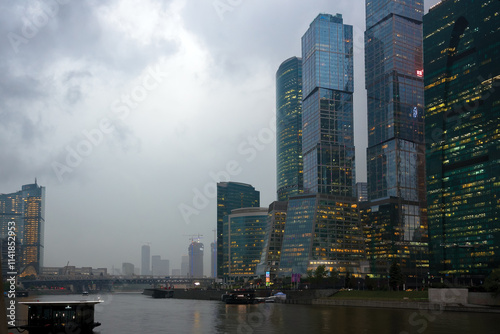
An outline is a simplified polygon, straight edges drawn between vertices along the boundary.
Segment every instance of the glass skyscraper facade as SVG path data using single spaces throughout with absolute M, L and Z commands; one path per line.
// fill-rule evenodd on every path
M 500 265 L 500 26 L 500 1 L 457 0 L 442 2 L 431 9 L 424 19 L 425 80 L 427 163 L 427 191 L 431 269 L 432 273 L 469 280 L 474 277 L 483 277 Z
M 345 196 L 353 196 L 353 190 L 355 182 L 355 154 L 353 134 L 353 33 L 352 26 L 343 24 L 342 15 L 321 14 L 316 17 L 302 38 L 302 67 L 303 75 L 302 150 L 304 162 L 304 192 L 309 193 L 320 193 Z
M 366 0 L 365 62 L 365 81 L 367 93 L 368 128 L 367 171 L 368 195 L 371 207 L 369 211 L 377 217 L 370 218 L 368 214 L 368 226 L 385 233 L 371 233 L 372 239 L 366 241 L 375 248 L 366 250 L 371 263 L 378 262 L 379 266 L 370 269 L 376 273 L 378 267 L 388 267 L 392 261 L 398 262 L 407 275 L 418 274 L 428 266 L 425 176 L 423 60 L 422 36 L 423 0 Z M 382 217 L 392 217 L 388 222 Z M 387 210 L 395 211 L 387 215 Z
M 268 271 L 271 278 L 275 278 L 280 266 L 281 250 L 285 227 L 287 213 L 288 201 L 275 201 L 269 206 L 267 223 L 263 249 L 261 258 L 256 271 L 257 275 L 265 275 Z
M 295 273 L 306 274 L 307 270 L 314 269 L 320 265 L 325 265 L 328 271 L 334 269 L 344 274 L 348 272 L 356 275 L 360 274 L 360 263 L 365 257 L 365 248 L 357 205 L 356 197 L 339 197 L 322 194 L 296 196 L 289 201 L 286 220 L 285 232 L 282 243 L 280 266 L 280 275 L 288 275 Z
M 217 277 L 222 277 L 223 273 L 223 241 L 224 221 L 224 217 L 231 213 L 232 210 L 240 208 L 253 207 L 260 207 L 260 192 L 256 190 L 253 186 L 247 184 L 235 182 L 219 182 L 217 185 Z
M 243 208 L 234 210 L 223 219 L 228 222 L 224 226 L 224 257 L 225 262 L 223 270 L 224 276 L 230 278 L 255 276 L 257 266 L 260 261 L 264 244 L 268 213 L 268 208 Z
M 352 26 L 343 24 L 342 15 L 318 14 L 302 38 L 302 82 L 303 86 L 302 141 L 302 150 L 304 162 L 304 194 L 290 197 L 288 206 L 281 251 L 279 275 L 286 276 L 292 273 L 306 274 L 307 270 L 323 265 L 329 270 L 335 269 L 344 274 L 348 272 L 359 274 L 360 261 L 364 256 L 364 246 L 355 193 L 355 156 L 353 122 L 353 31 Z
M 13 225 L 8 222 L 15 222 L 16 240 L 20 242 L 21 251 L 21 256 L 18 261 L 22 272 L 20 276 L 34 275 L 38 274 L 43 266 L 44 248 L 45 204 L 45 187 L 39 186 L 36 182 L 33 184 L 23 185 L 21 190 L 17 192 L 9 194 L 0 194 L 0 237 L 5 240 L 8 236 L 8 227 Z
M 302 59 L 297 57 L 293 57 L 284 61 L 280 66 L 276 74 L 276 139 L 277 161 L 277 185 L 278 201 L 287 201 L 289 197 L 299 194 L 303 192 L 303 170 L 302 147 Z

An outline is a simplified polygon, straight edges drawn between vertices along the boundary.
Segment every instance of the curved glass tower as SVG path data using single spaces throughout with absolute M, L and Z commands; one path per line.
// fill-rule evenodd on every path
M 303 182 L 302 141 L 302 59 L 297 57 L 291 57 L 283 62 L 280 66 L 276 74 L 276 101 L 277 153 L 277 185 L 278 201 L 287 201 L 289 197 L 299 194 L 303 192 Z

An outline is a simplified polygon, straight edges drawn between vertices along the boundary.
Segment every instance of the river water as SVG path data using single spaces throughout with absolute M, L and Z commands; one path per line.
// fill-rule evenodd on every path
M 310 334 L 317 333 L 396 333 L 400 334 L 417 333 L 455 334 L 460 333 L 500 333 L 500 314 L 420 311 L 412 310 L 366 308 L 358 307 L 337 307 L 281 304 L 229 305 L 216 301 L 169 299 L 156 299 L 137 293 L 115 293 L 99 295 L 104 302 L 96 306 L 95 319 L 103 324 L 96 328 L 95 332 L 104 334 L 173 333 L 196 333 L 201 334 L 224 333 L 302 333 Z M 84 296 L 78 295 L 65 295 L 63 296 L 38 296 L 18 299 L 18 301 L 37 300 L 97 300 L 97 295 Z M 17 315 L 21 320 L 25 315 L 25 311 L 19 308 Z

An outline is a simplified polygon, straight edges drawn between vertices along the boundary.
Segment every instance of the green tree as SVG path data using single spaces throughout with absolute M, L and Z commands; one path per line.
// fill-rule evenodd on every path
M 307 270 L 307 280 L 313 285 L 317 287 L 318 286 L 322 284 L 325 278 L 327 278 L 329 274 L 327 270 L 325 265 L 320 265 L 314 270 Z
M 375 286 L 375 281 L 370 276 L 366 275 L 365 280 L 365 285 L 368 291 L 369 290 L 374 290 L 376 285 Z
M 488 292 L 492 292 L 496 296 L 500 294 L 500 267 L 495 269 L 494 269 L 486 279 L 484 283 L 484 287 Z
M 328 279 L 328 283 L 334 286 L 339 279 L 339 274 L 338 272 L 334 267 L 329 273 Z
M 389 270 L 389 284 L 393 290 L 399 290 L 399 287 L 405 283 L 405 279 L 399 264 L 398 263 L 394 261 L 391 266 Z
M 346 272 L 346 273 L 344 285 L 344 288 L 348 289 L 352 289 L 353 286 L 352 279 L 351 275 L 349 271 Z
M 325 265 L 319 265 L 314 272 L 314 275 L 316 279 L 320 282 L 325 278 L 328 276 L 328 272 Z
M 306 279 L 310 284 L 314 284 L 315 282 L 315 275 L 314 270 L 310 269 L 306 271 L 307 275 Z

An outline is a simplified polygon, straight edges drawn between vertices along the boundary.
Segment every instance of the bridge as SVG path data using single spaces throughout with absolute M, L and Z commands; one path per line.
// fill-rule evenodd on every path
M 209 287 L 215 282 L 214 278 L 163 277 L 141 276 L 128 276 L 130 277 L 118 276 L 66 275 L 55 275 L 53 276 L 41 276 L 36 279 L 20 280 L 25 289 L 36 288 L 58 289 L 63 288 L 68 289 L 74 292 L 93 291 L 113 291 L 119 287 L 128 287 L 136 285 L 138 289 L 145 285 L 149 286 L 154 285 L 162 285 L 172 287 L 175 285 L 183 285 L 186 287 Z

